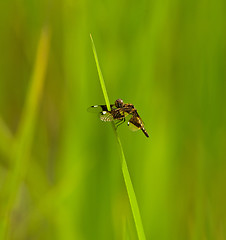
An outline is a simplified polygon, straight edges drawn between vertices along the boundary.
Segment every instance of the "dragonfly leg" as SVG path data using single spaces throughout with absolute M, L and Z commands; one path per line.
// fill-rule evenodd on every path
M 118 127 L 119 126 L 125 122 L 125 118 L 120 119 L 116 124 L 115 123 L 116 127 L 117 129 Z

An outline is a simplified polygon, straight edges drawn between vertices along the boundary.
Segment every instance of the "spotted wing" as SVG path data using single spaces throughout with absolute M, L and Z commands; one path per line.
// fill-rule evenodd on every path
M 113 121 L 114 119 L 113 113 L 111 112 L 115 109 L 113 104 L 111 105 L 110 106 L 112 110 L 112 111 L 108 111 L 106 105 L 96 105 L 92 106 L 89 108 L 88 109 L 89 112 L 98 113 L 99 113 L 99 116 L 102 121 Z
M 108 111 L 107 108 L 107 106 L 105 105 L 96 105 L 89 107 L 87 111 L 93 113 L 100 113 L 104 111 Z M 110 104 L 111 109 L 115 108 L 114 107 L 113 103 L 111 106 Z
M 141 129 L 141 124 L 139 123 L 139 119 L 133 116 L 132 116 L 130 120 L 128 122 L 128 126 L 131 131 L 137 131 Z
M 110 110 L 110 112 L 108 111 L 102 111 L 100 114 L 100 120 L 102 121 L 106 121 L 104 122 L 109 121 L 113 121 L 114 119 L 113 115 L 112 114 Z
M 135 113 L 131 118 L 128 123 L 129 129 L 132 131 L 138 131 L 139 129 L 143 131 L 143 133 L 147 136 L 145 137 L 149 137 L 149 136 L 147 132 L 144 127 L 143 121 L 142 120 L 138 114 L 139 113 Z

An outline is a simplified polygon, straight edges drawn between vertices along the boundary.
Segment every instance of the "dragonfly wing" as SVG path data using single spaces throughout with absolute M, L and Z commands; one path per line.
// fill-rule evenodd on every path
M 139 131 L 137 130 L 141 129 L 142 122 L 141 119 L 140 120 L 138 113 L 137 115 L 133 115 L 128 122 L 128 126 L 131 131 Z
M 133 122 L 129 121 L 128 124 L 129 129 L 132 131 L 138 131 L 140 128 L 137 127 Z
M 98 113 L 102 112 L 102 107 L 99 105 L 94 105 L 96 106 L 92 106 L 87 109 L 88 112 L 94 113 Z
M 114 120 L 114 116 L 112 114 L 114 113 L 112 113 L 115 108 L 114 104 L 111 104 L 110 106 L 112 111 L 108 111 L 106 105 L 95 105 L 88 108 L 88 112 L 97 113 L 99 113 L 99 116 L 102 121 L 112 121 Z
M 112 108 L 112 110 L 110 111 L 102 111 L 100 115 L 100 119 L 103 121 L 114 121 L 117 125 L 118 120 L 119 121 L 121 122 L 124 118 L 124 112 L 120 110 L 122 109 L 117 108 L 119 109 Z
M 105 105 L 95 105 L 90 107 L 86 110 L 89 112 L 94 113 L 100 113 L 104 111 L 107 111 L 107 106 Z M 114 107 L 113 103 L 111 106 L 110 104 L 111 109 L 113 109 L 113 105 Z
M 112 112 L 105 111 L 103 111 L 100 113 L 100 117 L 101 121 L 113 121 L 114 119 L 111 113 Z
M 128 123 L 128 125 L 130 129 L 130 130 L 135 131 L 139 130 L 140 129 L 142 130 L 146 137 L 150 137 L 149 136 L 147 132 L 144 127 L 143 121 L 141 119 L 137 113 L 137 117 L 136 115 L 131 118 Z

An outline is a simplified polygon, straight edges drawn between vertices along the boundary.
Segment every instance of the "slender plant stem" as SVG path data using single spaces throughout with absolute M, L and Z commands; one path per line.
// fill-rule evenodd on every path
M 10 189 L 10 191 L 6 191 L 7 193 L 7 198 L 6 205 L 4 208 L 4 213 L 5 218 L 3 223 L 4 229 L 2 232 L 4 239 L 10 239 L 10 232 L 12 231 L 11 220 L 11 215 L 13 211 L 19 190 L 22 182 L 23 182 L 26 175 L 29 163 L 30 155 L 35 129 L 35 125 L 37 120 L 37 116 L 44 85 L 45 79 L 48 60 L 48 56 L 50 47 L 50 34 L 48 28 L 43 29 L 39 42 L 38 46 L 37 51 L 36 61 L 34 65 L 34 71 L 31 79 L 31 83 L 25 103 L 24 109 L 15 139 L 12 148 L 11 158 L 12 168 L 10 172 L 7 177 L 7 183 L 5 187 L 6 189 Z
M 90 37 L 91 39 L 92 45 L 95 61 L 96 63 L 99 76 L 99 78 L 101 86 L 104 96 L 105 101 L 107 106 L 108 111 L 110 111 L 111 110 L 110 105 L 110 104 L 106 88 L 102 73 L 99 63 L 97 55 L 96 50 L 93 39 L 91 34 L 90 33 Z
M 146 239 L 143 227 L 139 209 L 135 193 L 130 176 L 125 157 L 122 145 L 118 133 L 114 124 L 115 123 L 112 123 L 113 129 L 120 149 L 122 162 L 121 160 L 122 168 L 122 170 L 125 183 L 130 203 L 135 223 L 138 236 L 139 240 L 144 240 Z M 110 104 L 105 84 L 101 70 L 98 59 L 96 50 L 92 36 L 90 35 L 94 56 L 96 63 L 97 68 L 100 82 L 103 93 L 107 107 L 107 108 L 110 112 Z

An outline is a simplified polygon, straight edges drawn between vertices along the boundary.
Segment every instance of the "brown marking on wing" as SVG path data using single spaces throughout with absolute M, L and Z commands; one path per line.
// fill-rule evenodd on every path
M 129 121 L 131 123 L 137 127 L 138 128 L 142 130 L 146 137 L 150 137 L 149 136 L 146 130 L 145 130 L 143 122 L 136 110 L 137 109 L 134 109 L 133 114 L 133 115 Z

